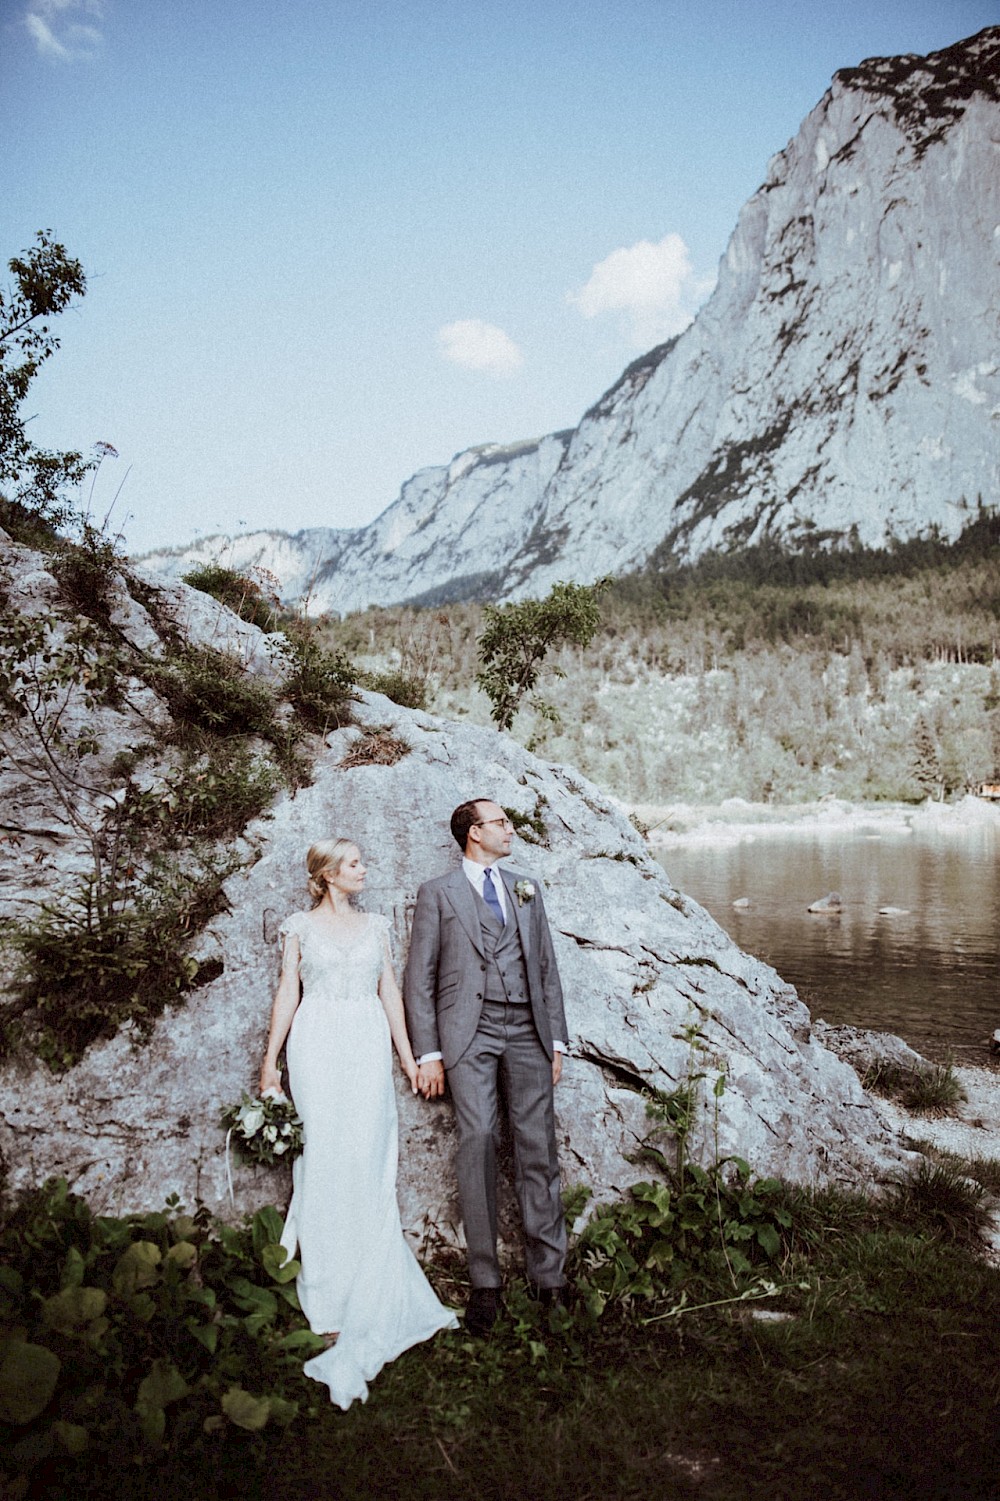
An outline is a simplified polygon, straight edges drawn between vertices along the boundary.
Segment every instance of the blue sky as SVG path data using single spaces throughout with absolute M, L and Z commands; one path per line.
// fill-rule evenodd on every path
M 997 5 L 971 0 L 844 0 L 822 6 L 802 0 L 608 0 L 168 0 L 0 0 L 0 254 L 5 262 L 49 227 L 88 270 L 88 295 L 59 321 L 62 346 L 32 390 L 33 434 L 43 443 L 84 449 L 108 441 L 120 452 L 99 475 L 97 509 L 124 483 L 115 516 L 134 550 L 245 528 L 358 525 L 380 513 L 410 474 L 479 442 L 508 442 L 573 425 L 638 352 L 683 327 L 709 289 L 740 208 L 839 69 L 873 55 L 939 49 L 1000 19 Z

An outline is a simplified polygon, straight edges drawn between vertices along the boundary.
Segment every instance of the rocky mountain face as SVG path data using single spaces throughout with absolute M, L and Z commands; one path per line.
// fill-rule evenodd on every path
M 76 1065 L 57 1076 L 23 1047 L 0 1062 L 0 1173 L 9 1192 L 59 1174 L 106 1212 L 159 1208 L 170 1192 L 229 1216 L 277 1200 L 288 1190 L 282 1175 L 235 1166 L 233 1200 L 229 1200 L 220 1108 L 255 1088 L 278 964 L 277 929 L 285 915 L 306 905 L 304 855 L 313 840 L 344 832 L 360 842 L 370 870 L 365 905 L 391 915 L 400 968 L 418 884 L 456 861 L 447 818 L 458 800 L 486 792 L 517 813 L 520 831 L 510 864 L 543 880 L 567 999 L 571 1053 L 558 1102 L 564 1180 L 589 1184 L 600 1202 L 650 1172 L 630 1159 L 652 1128 L 642 1091 L 696 1088 L 700 1099 L 691 1147 L 702 1160 L 736 1152 L 762 1172 L 807 1182 L 885 1182 L 907 1158 L 853 1069 L 817 1040 L 804 1004 L 770 967 L 742 953 L 706 912 L 677 891 L 632 826 L 595 787 L 565 767 L 547 765 L 495 731 L 451 724 L 365 694 L 356 706 L 356 721 L 317 743 L 312 784 L 281 797 L 232 844 L 239 859 L 208 922 L 191 943 L 191 959 L 209 979 L 157 1018 L 147 1038 L 130 1022 L 112 1038 L 93 1042 Z M 140 604 L 122 575 L 113 602 L 114 629 L 155 656 L 162 631 L 224 651 L 250 680 L 282 686 L 272 641 L 196 592 L 175 584 Z M 399 1075 L 400 1195 L 406 1226 L 415 1237 L 457 1238 L 450 1106 L 413 1100 Z M 79 849 L 66 837 L 66 810 L 38 776 L 19 805 L 11 783 L 11 827 L 21 829 L 3 864 L 3 918 L 22 921 L 37 897 L 57 904 L 68 880 L 79 876 Z M 97 730 L 109 779 L 169 710 L 135 689 L 108 702 Z M 46 558 L 0 537 L 3 594 L 26 614 L 57 609 L 72 621 Z M 396 741 L 391 765 L 364 747 Z
M 352 531 L 216 538 L 148 562 L 173 573 L 220 553 L 236 567 L 260 564 L 278 574 L 286 599 L 308 596 L 310 609 L 344 611 L 375 603 L 540 595 L 558 579 L 582 581 L 640 566 L 655 554 L 694 559 L 709 548 L 738 549 L 769 535 L 795 545 L 881 544 L 937 528 L 956 536 L 981 504 L 995 506 L 1000 483 L 1000 27 L 940 52 L 870 60 L 841 72 L 745 207 L 721 265 L 716 291 L 685 334 L 636 361 L 571 431 L 517 446 L 476 448 L 408 480 L 400 496 L 372 525 Z

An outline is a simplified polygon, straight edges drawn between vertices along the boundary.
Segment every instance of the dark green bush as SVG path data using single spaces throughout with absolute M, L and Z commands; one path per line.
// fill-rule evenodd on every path
M 9 931 L 6 940 L 18 959 L 12 1001 L 0 1015 L 0 1037 L 7 1048 L 25 1039 L 54 1071 L 71 1067 L 95 1039 L 113 1036 L 120 1026 L 130 1021 L 146 1032 L 166 1006 L 179 1000 L 198 979 L 199 964 L 187 952 L 191 937 L 224 904 L 220 889 L 226 868 L 204 869 L 198 874 L 186 873 L 160 860 L 143 876 L 128 867 L 119 880 L 90 871 L 60 902 L 43 905 L 37 918 Z
M 265 811 L 282 785 L 282 776 L 274 766 L 253 753 L 249 745 L 238 744 L 228 747 L 225 754 L 190 754 L 181 766 L 168 773 L 160 783 L 137 796 L 135 815 L 137 826 L 160 830 L 168 847 L 174 848 L 192 835 L 220 838 L 240 833 L 249 821 Z
M 117 1218 L 95 1216 L 84 1201 L 68 1192 L 65 1180 L 54 1180 L 24 1198 L 0 1230 L 0 1322 L 5 1328 L 0 1359 L 0 1464 L 20 1496 L 35 1476 L 44 1484 L 64 1473 L 71 1494 L 75 1460 L 85 1455 L 88 1465 L 144 1465 L 175 1449 L 212 1452 L 227 1437 L 293 1422 L 300 1404 L 284 1392 L 301 1388 L 301 1361 L 324 1346 L 302 1323 L 294 1282 L 299 1263 L 286 1261 L 278 1242 L 282 1221 L 274 1208 L 261 1209 L 244 1228 L 212 1225 L 205 1210 L 188 1216 L 173 1197 L 164 1211 Z
M 282 691 L 306 727 L 321 734 L 352 722 L 351 704 L 357 679 L 355 668 L 342 653 L 323 649 L 307 625 L 300 624 L 285 631 L 294 664 Z
M 396 669 L 382 672 L 363 672 L 358 675 L 358 685 L 366 689 L 383 694 L 399 705 L 407 708 L 423 710 L 427 708 L 428 693 L 426 681 L 401 669 Z
M 269 739 L 276 733 L 276 701 L 273 693 L 266 685 L 250 678 L 242 664 L 231 654 L 205 646 L 186 645 L 173 652 L 167 662 L 145 667 L 145 679 L 166 702 L 174 718 L 208 730 L 217 736 L 256 735 Z
M 266 596 L 259 580 L 217 563 L 211 563 L 198 566 L 182 575 L 182 582 L 212 596 L 242 618 L 267 632 L 275 631 L 280 623 L 279 604 L 276 595 Z

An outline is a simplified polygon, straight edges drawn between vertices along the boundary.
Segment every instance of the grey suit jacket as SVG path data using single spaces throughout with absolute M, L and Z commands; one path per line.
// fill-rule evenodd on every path
M 478 899 L 461 866 L 445 875 L 423 883 L 418 892 L 403 986 L 408 1030 L 415 1057 L 441 1051 L 446 1069 L 456 1063 L 471 1045 L 482 1011 L 485 962 Z M 540 1040 L 550 1058 L 553 1053 L 553 1039 L 568 1042 L 561 986 L 539 882 L 534 881 L 535 896 L 520 905 L 513 889 L 522 875 L 496 866 L 505 886 L 508 914 L 516 922 L 525 961 L 532 1012 Z

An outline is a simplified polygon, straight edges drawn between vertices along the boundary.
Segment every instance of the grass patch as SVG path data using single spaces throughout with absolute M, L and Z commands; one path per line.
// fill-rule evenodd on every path
M 384 671 L 365 671 L 358 673 L 358 685 L 363 688 L 383 694 L 402 707 L 426 711 L 428 704 L 428 687 L 425 679 L 400 669 Z
M 170 1212 L 126 1221 L 95 1220 L 78 1201 L 34 1196 L 2 1232 L 4 1320 L 61 1361 L 55 1391 L 35 1417 L 0 1430 L 1 1461 L 13 1496 L 151 1501 L 173 1496 L 299 1501 L 304 1497 L 496 1498 L 707 1498 L 711 1501 L 834 1501 L 984 1498 L 995 1495 L 1000 1277 L 913 1184 L 884 1201 L 741 1180 L 727 1192 L 693 1178 L 607 1208 L 575 1242 L 570 1265 L 575 1295 L 568 1310 L 543 1311 L 518 1278 L 507 1282 L 505 1313 L 487 1342 L 447 1333 L 408 1352 L 378 1375 L 367 1404 L 342 1414 L 297 1371 L 296 1314 L 268 1268 L 275 1222 L 229 1231 Z M 748 1275 L 728 1266 L 709 1230 L 718 1217 L 764 1223 L 739 1207 L 748 1192 L 773 1228 L 778 1245 L 747 1236 Z M 278 1402 L 258 1429 L 240 1428 L 222 1403 L 231 1388 Z M 155 1242 L 148 1288 L 133 1288 L 118 1269 L 131 1241 Z M 110 1328 L 99 1334 L 71 1316 L 81 1301 L 71 1287 L 103 1289 Z M 460 1302 L 466 1293 L 454 1259 L 443 1258 L 430 1272 L 443 1296 Z M 594 1280 L 611 1265 L 632 1290 L 594 1306 Z M 198 1336 L 214 1326 L 219 1346 L 210 1360 Z M 611 1234 L 621 1243 L 608 1256 L 594 1255 Z M 790 1315 L 780 1323 L 760 1320 L 762 1308 Z M 702 1208 L 683 1196 L 705 1190 Z
M 968 1158 L 939 1147 L 927 1141 L 916 1141 L 916 1148 L 933 1161 L 949 1164 L 961 1171 L 964 1176 L 978 1183 L 985 1189 L 996 1194 L 1000 1194 L 1000 1160 L 976 1155 Z
M 876 1060 L 861 1075 L 862 1086 L 867 1090 L 895 1100 L 913 1113 L 938 1116 L 955 1114 L 966 1097 L 951 1065 L 937 1066 L 927 1069 L 914 1067 L 910 1068 L 885 1060 Z

